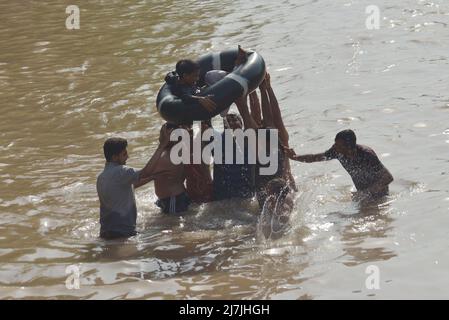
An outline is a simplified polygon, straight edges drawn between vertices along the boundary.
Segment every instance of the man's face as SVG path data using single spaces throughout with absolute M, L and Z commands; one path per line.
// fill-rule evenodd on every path
M 125 165 L 128 158 L 128 154 L 127 149 L 125 149 L 117 155 L 114 156 L 116 159 L 115 163 L 116 162 L 121 165 Z
M 188 74 L 184 74 L 183 78 L 182 78 L 186 85 L 192 86 L 196 84 L 198 82 L 199 78 L 200 71 L 198 70 Z
M 227 116 L 226 119 L 229 126 L 229 129 L 233 129 L 234 130 L 238 129 L 242 129 L 242 124 L 239 118 L 232 116 Z
M 336 152 L 343 155 L 343 156 L 347 156 L 351 154 L 351 148 L 347 146 L 347 145 L 344 140 L 338 139 L 336 140 L 335 141 L 334 148 Z

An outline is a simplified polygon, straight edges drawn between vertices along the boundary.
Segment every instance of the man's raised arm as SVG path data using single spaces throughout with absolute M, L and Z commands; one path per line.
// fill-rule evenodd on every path
M 301 155 L 297 155 L 294 151 L 293 149 L 285 149 L 286 155 L 287 155 L 289 159 L 301 162 L 307 163 L 320 162 L 328 160 L 330 160 L 326 155 L 325 153 L 313 154 Z
M 135 184 L 134 182 L 134 187 L 137 188 L 151 181 L 158 175 L 163 173 L 162 171 L 156 172 L 157 163 L 163 151 L 166 147 L 170 141 L 170 136 L 171 130 L 168 129 L 166 124 L 164 124 L 160 131 L 159 144 L 156 150 L 153 155 L 142 170 L 140 171 L 139 175 L 139 179 Z

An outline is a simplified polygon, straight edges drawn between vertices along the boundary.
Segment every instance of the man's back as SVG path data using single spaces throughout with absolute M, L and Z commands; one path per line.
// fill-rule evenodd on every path
M 338 159 L 347 172 L 349 173 L 357 190 L 362 191 L 368 188 L 378 181 L 384 170 L 386 170 L 384 166 L 380 161 L 375 152 L 370 148 L 366 146 L 357 144 L 356 149 L 355 156 L 352 158 L 345 157 L 340 154 L 337 154 L 332 148 L 325 152 L 326 159 Z
M 107 162 L 103 171 L 97 178 L 97 191 L 100 202 L 100 218 L 101 230 L 100 234 L 102 237 L 108 234 L 121 235 L 125 237 L 135 234 L 137 212 L 133 185 L 139 178 L 139 172 L 131 168 L 111 162 Z
M 239 146 L 233 137 L 233 164 L 225 164 L 225 136 L 223 133 L 222 138 L 222 164 L 214 163 L 213 181 L 214 193 L 214 200 L 221 200 L 235 197 L 238 198 L 249 198 L 253 197 L 254 193 L 255 165 L 249 164 L 248 157 L 248 145 L 245 141 L 244 146 Z M 237 154 L 243 158 L 243 164 L 236 164 Z
M 169 197 L 178 195 L 185 192 L 184 182 L 185 178 L 184 165 L 182 164 L 175 164 L 171 161 L 170 156 L 170 150 L 164 150 L 159 161 L 157 165 L 157 171 L 162 171 L 166 172 L 155 179 L 155 192 L 159 199 L 163 199 Z

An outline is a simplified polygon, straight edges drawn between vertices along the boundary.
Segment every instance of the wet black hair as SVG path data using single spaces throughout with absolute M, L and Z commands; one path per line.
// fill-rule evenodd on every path
M 185 74 L 190 74 L 200 69 L 200 68 L 199 64 L 192 60 L 184 59 L 179 61 L 178 61 L 176 65 L 176 72 L 180 78 L 183 78 Z
M 351 148 L 355 148 L 356 146 L 356 136 L 353 130 L 348 129 L 346 130 L 341 131 L 336 135 L 335 140 L 343 140 L 347 146 Z
M 124 150 L 127 148 L 127 140 L 122 138 L 114 137 L 115 138 L 110 138 L 106 140 L 103 147 L 104 155 L 106 159 L 108 162 L 112 161 L 112 157 L 119 154 Z

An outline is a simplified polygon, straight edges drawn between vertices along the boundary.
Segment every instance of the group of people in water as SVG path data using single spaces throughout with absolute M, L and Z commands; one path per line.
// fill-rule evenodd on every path
M 134 189 L 153 181 L 157 198 L 156 204 L 165 215 L 186 212 L 192 203 L 198 204 L 235 198 L 246 199 L 257 198 L 261 213 L 277 220 L 282 224 L 287 224 L 294 205 L 294 195 L 297 189 L 290 165 L 290 160 L 309 163 L 337 159 L 350 175 L 357 190 L 372 197 L 381 197 L 388 194 L 388 185 L 393 181 L 393 177 L 383 165 L 373 150 L 357 143 L 355 133 L 351 130 L 345 130 L 337 133 L 333 146 L 325 152 L 319 154 L 297 155 L 289 145 L 289 135 L 284 124 L 277 98 L 272 87 L 270 76 L 268 72 L 258 89 L 237 99 L 235 103 L 239 113 L 230 113 L 228 109 L 221 113 L 224 128 L 234 130 L 254 130 L 257 134 L 261 129 L 277 130 L 277 171 L 268 175 L 260 174 L 262 167 L 267 166 L 258 161 L 254 164 L 248 161 L 248 148 L 257 148 L 247 143 L 240 144 L 236 139 L 232 140 L 234 160 L 237 153 L 243 153 L 244 163 L 213 161 L 213 176 L 208 163 L 177 164 L 171 160 L 170 153 L 172 149 L 180 141 L 171 141 L 170 134 L 174 129 L 182 128 L 188 131 L 191 139 L 194 139 L 192 124 L 180 125 L 173 123 L 165 123 L 160 130 L 159 145 L 143 169 L 139 170 L 126 166 L 128 157 L 126 140 L 122 138 L 110 138 L 105 141 L 103 148 L 106 161 L 104 169 L 97 178 L 97 188 L 100 204 L 100 237 L 107 239 L 125 238 L 136 235 L 136 225 L 137 211 Z M 209 97 L 200 96 L 201 90 L 197 85 L 200 73 L 200 66 L 192 60 L 180 60 L 176 65 L 176 71 L 168 74 L 165 80 L 173 86 L 175 94 L 185 102 L 198 102 L 202 108 L 211 111 L 217 107 L 216 103 Z M 206 86 L 210 86 L 224 78 L 228 73 L 221 70 L 212 70 L 205 75 Z M 211 120 L 201 121 L 200 132 L 212 128 Z M 235 65 L 245 62 L 246 52 L 240 49 Z M 271 152 L 269 140 L 268 136 L 264 152 Z M 201 147 L 205 148 L 210 141 L 201 141 Z M 269 225 L 266 230 L 262 230 L 267 237 L 270 233 Z M 219 137 L 224 138 L 226 134 L 220 133 Z M 220 155 L 224 158 L 225 152 Z

